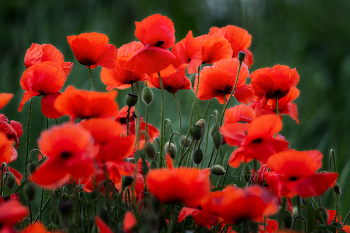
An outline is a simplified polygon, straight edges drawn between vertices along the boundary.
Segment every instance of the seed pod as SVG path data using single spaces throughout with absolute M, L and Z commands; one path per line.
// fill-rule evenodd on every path
M 341 188 L 339 184 L 337 183 L 339 182 L 335 182 L 335 185 L 333 187 L 334 192 L 339 195 L 341 194 Z
M 165 145 L 165 149 L 164 147 L 166 153 L 169 153 L 170 157 L 173 159 L 176 157 L 177 149 L 175 144 L 174 143 L 170 143 L 170 147 L 169 144 L 169 143 L 168 141 Z
M 245 54 L 246 56 L 245 52 L 241 51 L 239 52 L 238 53 L 238 60 L 241 62 L 243 62 L 245 58 Z
M 34 185 L 33 184 L 28 182 L 29 183 L 26 183 L 24 190 L 24 192 L 29 201 L 35 200 L 34 199 L 36 194 L 36 190 Z
M 132 183 L 134 179 L 132 176 L 123 176 L 122 181 L 122 185 L 124 188 L 132 184 Z
M 202 134 L 202 128 L 200 126 L 194 125 L 193 125 L 191 129 L 191 135 L 195 140 L 199 140 L 201 138 Z
M 194 151 L 193 156 L 193 162 L 196 164 L 200 164 L 202 161 L 204 156 L 203 153 L 202 149 L 198 148 Z
M 221 147 L 223 139 L 222 140 L 222 136 L 220 132 L 221 131 L 216 131 L 213 136 L 213 140 L 214 146 L 217 150 L 218 149 Z
M 75 212 L 73 216 L 73 222 L 77 228 L 81 228 L 82 226 L 83 220 L 81 214 L 79 212 Z
M 287 210 L 284 211 L 283 219 L 283 223 L 285 228 L 290 229 L 292 226 L 292 214 Z
M 29 174 L 31 174 L 35 171 L 37 166 L 36 165 L 36 164 L 32 162 L 27 165 L 27 170 Z
M 328 218 L 328 213 L 325 207 L 320 207 L 316 212 L 316 217 L 319 221 L 319 222 L 323 224 L 323 223 L 327 224 Z
M 155 157 L 156 153 L 155 147 L 154 147 L 153 143 L 149 142 L 147 142 L 145 146 L 145 152 L 148 157 L 152 159 Z
M 158 169 L 158 165 L 157 161 L 153 160 L 152 160 L 150 164 L 150 168 L 151 170 L 154 169 Z
M 14 187 L 15 181 L 15 175 L 14 177 L 13 173 L 9 172 L 6 172 L 3 177 L 3 181 L 6 187 L 9 187 L 7 188 L 12 189 Z
M 215 175 L 220 176 L 224 175 L 226 172 L 224 168 L 220 165 L 215 165 L 211 167 L 211 173 Z
M 245 181 L 245 182 L 249 182 L 251 178 L 251 170 L 248 164 L 245 164 L 243 167 L 242 176 Z
M 138 100 L 138 96 L 134 94 L 127 94 L 126 99 L 126 105 L 130 107 L 131 107 L 135 106 Z
M 187 141 L 186 139 L 186 135 L 182 135 L 181 137 L 180 135 L 179 142 L 180 145 L 185 147 L 189 147 L 192 141 L 191 138 L 187 137 Z
M 144 87 L 141 96 L 142 94 L 142 100 L 146 105 L 150 105 L 152 103 L 154 95 L 153 96 L 153 92 L 151 88 L 149 87 Z

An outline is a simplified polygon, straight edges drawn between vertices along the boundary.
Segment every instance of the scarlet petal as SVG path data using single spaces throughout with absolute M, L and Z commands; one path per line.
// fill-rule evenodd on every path
M 278 132 L 282 129 L 282 122 L 280 118 L 276 115 L 274 115 L 268 114 L 270 115 L 264 115 L 257 118 L 250 123 L 248 132 L 247 137 L 254 139 L 255 139 L 264 135 L 268 136 L 272 136 L 274 134 Z
M 66 75 L 67 76 L 68 76 L 73 66 L 73 63 L 71 62 L 64 62 L 62 65 L 62 69 Z
M 254 119 L 255 119 L 255 114 L 254 110 L 250 107 L 244 104 L 240 104 L 242 105 L 237 105 L 226 110 L 225 114 L 224 125 L 226 124 L 233 123 L 238 123 L 238 121 L 243 121 L 249 123 Z
M 117 49 L 114 45 L 110 44 L 108 44 L 103 52 L 96 62 L 95 65 L 99 65 L 107 69 L 112 70 L 114 69 L 115 63 L 117 59 L 118 55 L 118 53 Z
M 20 103 L 18 110 L 20 112 L 22 109 L 24 104 L 30 99 L 35 96 L 40 96 L 41 94 L 40 92 L 36 91 L 26 91 L 25 93 L 24 91 L 23 97 Z
M 317 173 L 300 180 L 295 185 L 292 189 L 301 197 L 304 197 L 319 196 L 324 193 L 327 189 L 333 187 L 338 176 L 338 174 L 336 173 Z
M 29 211 L 27 207 L 23 206 L 23 205 L 16 201 L 8 201 L 10 202 L 0 203 L 0 224 L 3 225 L 13 225 L 18 222 L 22 219 L 27 215 Z
M 113 233 L 112 230 L 110 230 L 108 226 L 98 217 L 96 215 L 95 220 L 95 221 L 100 232 L 101 233 Z
M 179 223 L 183 221 L 184 221 L 187 216 L 192 216 L 195 222 L 198 226 L 214 226 L 218 221 L 218 216 L 215 215 L 209 212 L 197 209 L 185 207 L 183 207 L 180 212 L 177 220 Z
M 238 146 L 244 141 L 246 133 L 248 130 L 248 124 L 240 123 L 234 123 L 230 124 L 224 124 L 220 129 L 220 131 L 224 137 L 226 142 L 230 145 L 233 146 Z
M 237 101 L 243 104 L 248 104 L 253 102 L 254 98 L 254 94 L 251 88 L 251 85 L 243 85 L 241 86 L 240 86 L 235 89 L 234 96 L 236 97 Z
M 58 93 L 47 94 L 49 95 L 44 95 L 41 101 L 41 108 L 43 115 L 51 119 L 56 119 L 64 115 L 64 114 L 59 112 L 54 106 L 54 103 L 56 99 L 62 93 L 56 92 Z
M 125 217 L 123 223 L 123 230 L 127 232 L 129 232 L 130 231 L 132 227 L 136 225 L 136 221 L 135 217 L 132 213 L 131 211 L 127 211 L 125 215 Z
M 46 229 L 45 229 L 44 225 L 38 222 L 37 222 L 23 230 L 21 233 L 47 233 Z
M 12 99 L 13 95 L 14 94 L 8 93 L 0 93 L 0 109 L 1 109 Z
M 16 132 L 17 134 L 18 139 L 23 133 L 23 131 L 22 124 L 19 122 L 11 120 L 10 123 L 10 124 Z
M 133 53 L 145 46 L 140 42 L 136 41 L 132 41 L 132 42 L 122 45 L 118 50 L 118 55 L 121 56 L 125 56 L 129 54 L 129 53 Z
M 68 168 L 71 175 L 75 178 L 87 178 L 91 176 L 94 173 L 95 169 L 93 165 L 93 160 L 91 159 L 82 160 L 81 158 L 76 158 L 78 159 L 70 159 L 69 163 L 68 161 L 67 164 L 67 168 Z
M 202 60 L 203 62 L 208 64 L 227 59 L 232 58 L 232 49 L 230 43 L 223 37 L 212 37 L 206 41 L 203 45 L 202 50 Z

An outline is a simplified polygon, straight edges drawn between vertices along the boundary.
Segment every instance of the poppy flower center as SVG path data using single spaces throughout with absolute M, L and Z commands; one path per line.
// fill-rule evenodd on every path
M 298 180 L 298 178 L 294 176 L 293 176 L 289 178 L 290 181 L 294 181 Z
M 154 45 L 158 47 L 159 47 L 163 45 L 165 42 L 161 40 L 160 40 Z
M 227 87 L 223 90 L 219 89 L 218 92 L 223 95 L 225 95 L 231 93 L 232 89 L 232 86 L 225 86 Z
M 72 155 L 71 152 L 67 151 L 62 151 L 61 153 L 61 157 L 64 159 L 66 159 L 70 157 Z
M 254 140 L 253 139 L 252 143 L 260 143 L 262 140 L 262 138 L 258 138 Z

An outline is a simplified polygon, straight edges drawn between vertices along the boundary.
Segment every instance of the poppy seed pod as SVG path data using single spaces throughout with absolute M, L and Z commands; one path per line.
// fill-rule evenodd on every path
M 202 149 L 199 148 L 195 150 L 193 154 L 193 162 L 196 164 L 200 164 L 202 161 L 204 156 L 203 153 Z
M 132 176 L 123 176 L 122 180 L 122 184 L 123 188 L 127 187 L 127 186 L 131 185 L 134 179 Z
M 192 141 L 188 136 L 186 141 L 186 135 L 182 135 L 182 137 L 181 135 L 179 139 L 179 143 L 181 146 L 188 147 L 189 147 Z
M 142 93 L 142 100 L 146 105 L 150 105 L 152 103 L 154 95 L 153 96 L 153 92 L 150 87 L 144 87 Z
M 292 214 L 287 210 L 284 211 L 283 220 L 283 224 L 285 228 L 290 229 L 292 226 Z
M 245 52 L 241 51 L 239 52 L 238 53 L 238 60 L 241 62 L 243 62 L 245 58 L 245 54 L 246 56 Z
M 191 135 L 195 140 L 199 140 L 201 138 L 202 134 L 202 129 L 201 127 L 197 125 L 193 125 L 191 129 Z
M 170 157 L 173 159 L 176 157 L 177 149 L 175 144 L 174 143 L 170 143 L 170 145 L 168 141 L 165 145 L 165 149 L 164 147 L 166 153 L 169 153 Z
M 316 218 L 317 218 L 319 222 L 323 224 L 323 223 L 327 224 L 328 219 L 328 215 L 327 211 L 325 207 L 320 207 L 316 212 Z
M 15 176 L 10 172 L 6 172 L 3 177 L 3 181 L 6 187 L 9 187 L 7 188 L 12 189 L 14 187 L 15 181 Z
M 158 165 L 157 161 L 153 160 L 152 160 L 150 164 L 150 168 L 151 170 L 156 169 L 158 169 Z
M 126 98 L 125 102 L 126 100 L 126 105 L 130 107 L 131 107 L 135 106 L 138 100 L 138 96 L 134 94 L 127 94 Z
M 245 164 L 243 167 L 242 176 L 245 181 L 245 182 L 249 182 L 251 178 L 251 170 L 248 164 Z
M 219 149 L 222 144 L 222 136 L 220 132 L 221 131 L 216 131 L 214 134 L 212 140 L 213 138 L 213 142 L 216 149 Z
M 339 184 L 337 183 L 339 182 L 335 182 L 335 185 L 333 187 L 334 192 L 339 195 L 341 194 L 341 188 Z
M 211 173 L 217 176 L 221 176 L 225 174 L 226 172 L 224 168 L 220 165 L 215 165 L 211 167 Z
M 30 201 L 34 200 L 36 194 L 36 190 L 34 185 L 33 184 L 28 182 L 29 183 L 26 183 L 24 190 L 24 192 L 28 200 Z
M 36 164 L 32 162 L 27 165 L 27 170 L 29 174 L 32 174 L 36 169 Z
M 152 159 L 155 157 L 156 153 L 155 147 L 154 147 L 153 143 L 149 142 L 147 142 L 145 146 L 145 152 L 148 157 Z

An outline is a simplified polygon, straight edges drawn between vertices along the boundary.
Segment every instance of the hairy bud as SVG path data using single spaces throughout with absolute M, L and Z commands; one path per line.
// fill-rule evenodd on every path
M 165 149 L 164 147 L 166 153 L 169 153 L 170 157 L 173 159 L 176 157 L 177 149 L 175 144 L 174 143 L 170 143 L 168 141 L 165 145 Z
M 193 162 L 196 164 L 200 164 L 202 161 L 204 156 L 203 153 L 202 149 L 199 148 L 195 150 L 193 154 Z
M 142 96 L 142 100 L 146 105 L 150 105 L 152 103 L 154 95 L 153 96 L 153 92 L 151 88 L 149 87 L 144 87 L 141 95 Z
M 186 135 L 182 135 L 182 137 L 181 135 L 179 139 L 179 143 L 181 146 L 188 147 L 189 147 L 192 141 L 188 136 L 186 141 Z
M 199 140 L 201 138 L 202 134 L 202 129 L 201 127 L 197 125 L 193 125 L 191 129 L 191 135 L 195 140 Z
M 214 134 L 212 140 L 213 138 L 213 142 L 216 149 L 219 149 L 221 146 L 223 141 L 222 136 L 220 132 L 221 131 L 216 131 Z
M 225 174 L 226 172 L 224 168 L 220 165 L 213 165 L 211 168 L 211 173 L 217 176 L 221 176 Z
M 148 157 L 152 159 L 155 157 L 156 153 L 155 147 L 154 147 L 153 143 L 149 142 L 147 142 L 145 146 L 145 152 Z
M 36 194 L 36 190 L 34 185 L 33 184 L 28 182 L 29 183 L 26 183 L 24 190 L 25 195 L 29 201 L 35 200 L 34 199 Z
M 133 180 L 134 180 L 133 176 L 123 176 L 122 181 L 122 185 L 124 188 L 132 184 Z
M 138 100 L 138 96 L 134 94 L 127 94 L 126 98 L 125 102 L 126 100 L 126 105 L 130 107 L 131 107 L 135 106 Z
M 14 187 L 15 181 L 15 175 L 14 177 L 13 173 L 9 172 L 6 172 L 3 177 L 3 181 L 6 187 L 9 187 L 7 188 L 12 189 Z

